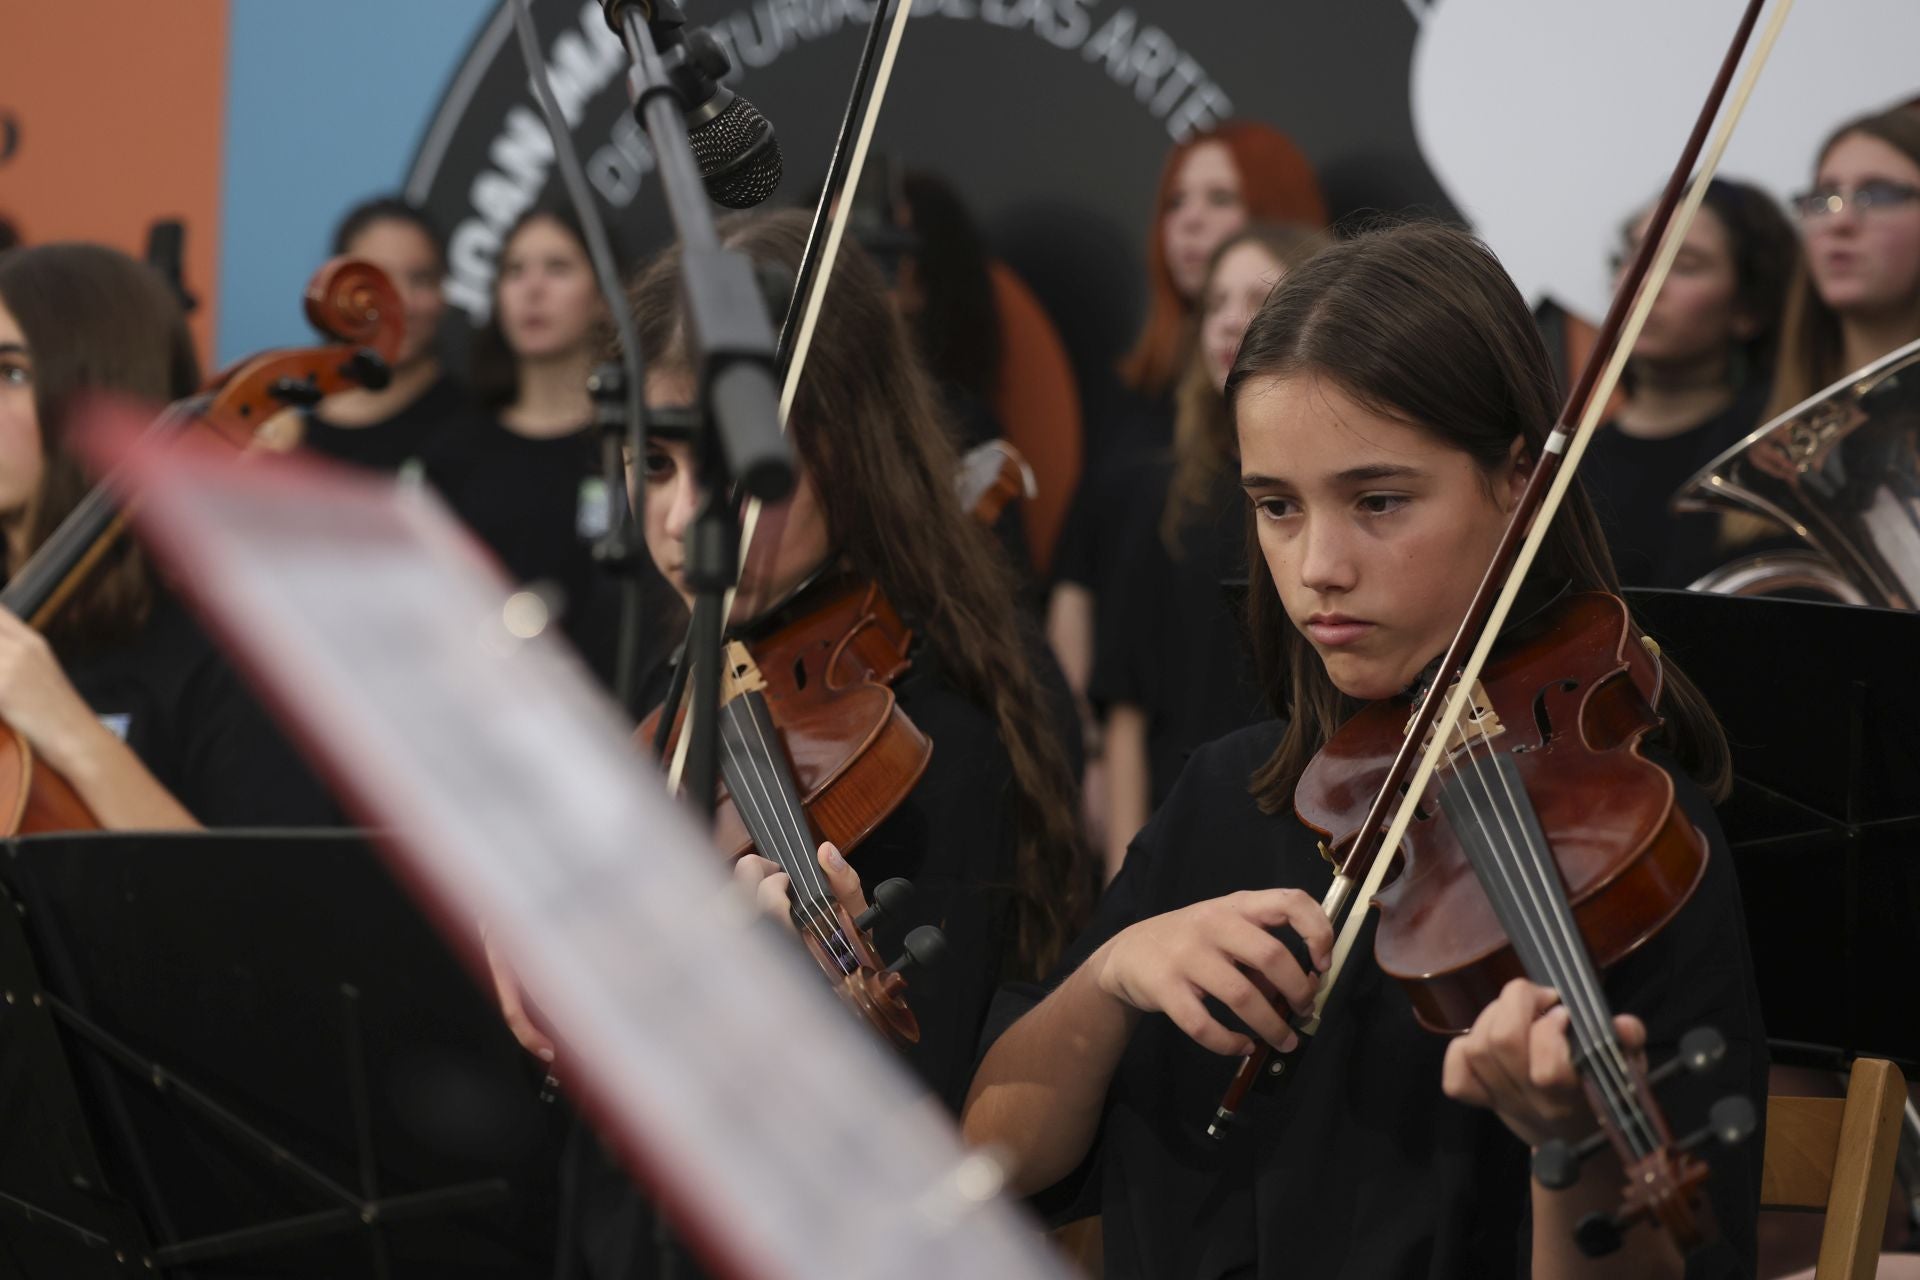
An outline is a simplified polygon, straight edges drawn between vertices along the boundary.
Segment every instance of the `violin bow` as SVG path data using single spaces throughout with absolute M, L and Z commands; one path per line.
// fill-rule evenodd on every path
M 876 6 L 836 143 L 827 180 L 814 215 L 795 286 L 779 336 L 776 363 L 783 376 L 779 408 L 782 431 L 786 430 L 851 213 L 851 201 L 835 197 L 858 187 L 912 8 L 912 0 L 892 0 L 892 7 Z M 765 578 L 785 532 L 785 507 L 769 510 L 758 498 L 747 501 L 743 517 L 738 582 Z M 668 790 L 678 793 L 690 735 L 678 736 L 668 771 Z M 722 615 L 730 618 L 739 584 L 727 593 Z M 864 82 L 872 74 L 873 86 L 862 102 Z M 875 71 L 874 54 L 879 49 L 879 60 Z
M 858 188 L 912 8 L 912 0 L 892 0 L 891 21 L 884 6 L 876 9 L 834 153 L 833 162 L 816 211 L 789 308 L 780 333 L 777 362 L 784 368 L 780 412 L 783 431 L 790 417 L 852 209 L 852 201 L 835 198 Z M 763 574 L 784 533 L 784 519 L 768 518 L 758 499 L 749 501 L 743 525 L 740 577 Z M 885 44 L 870 93 L 861 105 L 861 85 L 884 29 Z M 772 531 L 761 546 L 756 546 L 756 533 L 764 519 Z
M 1625 279 L 1616 292 L 1595 347 L 1545 445 L 1472 602 L 1410 724 L 1402 746 L 1328 898 L 1328 915 L 1336 921 L 1351 902 L 1368 903 L 1379 890 L 1392 861 L 1381 851 L 1398 847 L 1452 734 L 1431 731 L 1436 724 L 1456 725 L 1597 427 L 1794 2 L 1778 0 L 1733 99 L 1683 200 L 1679 197 L 1767 0 L 1750 0 L 1726 56 Z M 1342 922 L 1330 966 L 1319 988 L 1307 1027 L 1314 1029 L 1364 923 L 1366 912 L 1356 910 Z M 1380 822 L 1396 795 L 1400 797 L 1390 825 L 1382 834 Z M 1417 750 L 1421 756 L 1402 795 L 1399 787 Z M 1357 863 L 1365 872 L 1357 887 L 1346 868 Z

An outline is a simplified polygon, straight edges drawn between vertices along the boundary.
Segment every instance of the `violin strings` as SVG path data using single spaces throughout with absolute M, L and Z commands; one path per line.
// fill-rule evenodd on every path
M 821 903 L 830 903 L 835 900 L 817 862 L 817 846 L 803 812 L 795 813 L 783 790 L 772 787 L 789 822 L 789 837 L 801 852 L 795 856 L 804 875 L 794 875 L 796 886 L 802 885 L 817 896 Z M 768 739 L 759 718 L 749 715 L 763 754 L 761 758 L 772 760 L 776 745 Z
M 1632 1122 L 1629 1132 L 1630 1140 L 1636 1136 L 1631 1130 L 1638 1129 L 1639 1155 L 1646 1156 L 1661 1145 L 1650 1120 L 1640 1108 L 1631 1068 L 1614 1029 L 1609 1007 L 1589 955 L 1572 920 L 1570 903 L 1561 885 L 1547 879 L 1559 875 L 1549 850 L 1541 849 L 1529 836 L 1523 844 L 1542 895 L 1557 894 L 1565 909 L 1551 911 L 1548 923 L 1567 953 L 1569 987 L 1585 1006 L 1588 1025 L 1580 1048 L 1597 1070 L 1605 1068 L 1608 1080 L 1617 1086 L 1619 1098 L 1608 1097 Z M 1506 774 L 1496 769 L 1510 805 L 1519 806 Z M 1577 1011 L 1570 1002 L 1570 1014 Z M 1563 1000 L 1570 998 L 1563 989 Z
M 844 936 L 832 906 L 837 901 L 817 864 L 816 844 L 803 810 L 792 804 L 789 792 L 770 777 L 764 784 L 770 809 L 787 820 L 781 834 L 789 851 L 787 870 L 796 895 L 796 908 L 815 924 L 818 935 L 844 973 L 852 974 L 861 964 L 851 942 Z M 766 761 L 770 771 L 777 744 L 768 737 L 767 728 L 751 704 L 745 713 L 759 741 L 760 754 L 753 759 Z
M 1531 976 L 1547 978 L 1577 1023 L 1590 1024 L 1590 1011 L 1570 970 L 1573 966 L 1543 918 L 1540 886 L 1524 879 L 1527 864 L 1519 857 L 1519 846 L 1533 843 L 1510 792 L 1514 824 L 1521 828 L 1521 839 L 1517 841 L 1473 751 L 1475 735 L 1462 727 L 1458 729 L 1471 770 L 1462 768 L 1451 750 L 1443 757 L 1443 766 L 1460 785 L 1455 791 L 1471 810 L 1471 819 L 1488 841 L 1489 851 L 1494 853 L 1494 825 L 1499 827 L 1499 842 L 1505 846 L 1508 858 L 1494 857 L 1483 882 L 1488 893 L 1508 903 L 1507 919 L 1501 922 L 1510 935 L 1523 928 L 1526 936 L 1511 938 Z M 1615 1094 L 1618 1082 L 1609 1076 L 1595 1081 L 1607 1096 L 1610 1109 L 1619 1110 Z M 1480 797 L 1495 818 L 1492 825 L 1481 812 Z M 1470 783 L 1477 783 L 1482 797 L 1475 796 Z
M 1499 780 L 1522 837 L 1516 842 L 1502 820 L 1500 824 L 1508 847 L 1518 855 L 1514 867 L 1499 867 L 1511 893 L 1510 875 L 1518 872 L 1535 912 L 1526 918 L 1536 946 L 1543 945 L 1538 930 L 1547 930 L 1542 958 L 1552 973 L 1552 985 L 1568 1009 L 1583 1062 L 1590 1064 L 1593 1081 L 1613 1114 L 1617 1126 L 1639 1154 L 1646 1154 L 1658 1145 L 1644 1116 L 1634 1103 L 1630 1075 L 1622 1054 L 1604 1052 L 1606 1045 L 1618 1050 L 1604 1002 L 1577 934 L 1569 931 L 1569 920 L 1554 908 L 1553 895 L 1558 887 L 1543 880 L 1556 873 L 1535 841 L 1527 824 L 1518 818 L 1520 804 L 1503 772 Z M 1485 765 L 1473 755 L 1473 742 L 1467 739 L 1468 758 L 1490 808 L 1497 816 L 1501 809 L 1485 776 Z M 1491 744 L 1485 744 L 1490 757 L 1495 754 Z
M 783 830 L 776 820 L 771 788 L 736 750 L 732 738 L 722 732 L 721 744 L 732 767 L 730 785 L 737 803 L 743 807 L 743 818 L 750 812 L 754 821 L 773 835 L 772 848 L 762 850 L 787 871 L 791 880 L 796 874 L 796 861 L 791 851 L 791 833 Z M 838 950 L 827 923 L 815 905 L 803 896 L 793 911 L 800 924 L 811 932 L 837 958 Z M 740 731 L 737 700 L 722 709 L 736 738 L 744 745 L 744 736 Z
M 1643 1156 L 1659 1145 L 1649 1121 L 1636 1103 L 1630 1069 L 1613 1031 L 1605 1001 L 1581 943 L 1565 915 L 1554 907 L 1553 896 L 1560 887 L 1545 878 L 1558 874 L 1520 815 L 1520 803 L 1505 775 L 1495 768 L 1518 834 L 1517 839 L 1486 776 L 1486 766 L 1475 754 L 1476 738 L 1492 759 L 1497 753 L 1482 735 L 1460 730 L 1470 770 L 1461 768 L 1449 751 L 1443 764 L 1461 784 L 1459 794 L 1466 800 L 1481 831 L 1492 841 L 1494 834 L 1469 786 L 1469 771 L 1498 827 L 1500 839 L 1513 861 L 1495 859 L 1503 883 L 1488 888 L 1502 890 L 1516 909 L 1521 907 L 1521 893 L 1533 910 L 1516 910 L 1531 936 L 1527 940 L 1568 1010 L 1582 1058 L 1624 1137 Z
M 1500 883 L 1486 885 L 1490 893 L 1503 893 L 1528 936 L 1514 939 L 1517 948 L 1532 949 L 1539 968 L 1568 1008 L 1577 1029 L 1590 1033 L 1581 1037 L 1583 1045 L 1590 1041 L 1595 1018 L 1590 995 L 1577 975 L 1578 963 L 1567 955 L 1560 939 L 1551 935 L 1552 925 L 1540 919 L 1542 886 L 1530 881 L 1522 885 L 1536 912 L 1531 914 L 1521 908 L 1520 891 L 1514 884 L 1514 876 L 1526 872 L 1528 861 L 1517 857 L 1520 846 L 1534 852 L 1534 843 L 1517 816 L 1517 800 L 1507 791 L 1523 836 L 1519 842 L 1513 838 L 1479 761 L 1472 755 L 1472 736 L 1463 733 L 1474 782 L 1478 783 L 1510 854 L 1516 855 L 1512 863 L 1496 858 L 1493 869 L 1500 875 Z M 1615 1119 L 1637 1149 L 1641 1147 L 1640 1116 L 1626 1105 L 1626 1080 L 1616 1077 L 1612 1063 L 1603 1060 L 1595 1063 L 1595 1081 Z M 1458 793 L 1469 804 L 1475 824 L 1492 840 L 1494 834 L 1468 784 L 1467 771 L 1460 768 L 1449 751 L 1443 764 L 1462 784 Z
M 747 769 L 739 762 L 732 744 L 723 742 L 723 748 L 735 767 L 730 786 L 750 826 L 757 824 L 773 833 L 775 842 L 781 839 L 771 820 L 771 815 L 762 808 L 766 802 L 759 781 L 749 775 Z M 831 948 L 831 938 L 827 935 L 823 923 L 808 910 L 796 909 L 794 913 L 798 925 L 807 930 L 823 945 Z M 773 860 L 785 866 L 791 861 L 786 851 L 777 846 L 764 851 L 773 854 Z

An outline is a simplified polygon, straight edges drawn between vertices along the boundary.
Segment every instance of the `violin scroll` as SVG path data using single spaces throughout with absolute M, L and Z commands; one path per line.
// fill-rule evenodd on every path
M 397 290 L 381 269 L 357 259 L 333 258 L 310 280 L 304 301 L 308 319 L 335 342 L 329 345 L 267 352 L 223 371 L 214 381 L 212 399 L 199 416 L 202 424 L 234 447 L 290 448 L 298 439 L 273 437 L 261 430 L 284 410 L 312 405 L 328 395 L 354 387 L 384 387 L 405 333 L 405 315 Z
M 337 342 L 370 348 L 390 365 L 396 359 L 405 334 L 404 313 L 396 288 L 382 270 L 362 260 L 338 256 L 324 264 L 309 281 L 304 298 L 305 315 L 316 330 Z

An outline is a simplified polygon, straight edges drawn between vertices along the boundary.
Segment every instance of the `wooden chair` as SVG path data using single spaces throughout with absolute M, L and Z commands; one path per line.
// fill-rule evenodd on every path
M 1846 1098 L 1769 1097 L 1761 1199 L 1763 1208 L 1823 1212 L 1825 1216 L 1814 1280 L 1873 1280 L 1878 1264 L 1906 1094 L 1904 1076 L 1891 1062 L 1863 1057 L 1853 1063 Z

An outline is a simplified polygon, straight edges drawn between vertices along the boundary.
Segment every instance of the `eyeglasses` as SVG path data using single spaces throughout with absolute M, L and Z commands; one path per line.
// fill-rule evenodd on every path
M 1920 198 L 1920 188 L 1895 182 L 1875 180 L 1864 183 L 1850 193 L 1836 187 L 1824 187 L 1793 197 L 1792 204 L 1801 219 L 1810 221 L 1838 213 L 1849 206 L 1858 214 L 1867 215 L 1873 211 L 1899 208 Z

